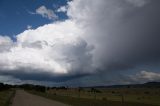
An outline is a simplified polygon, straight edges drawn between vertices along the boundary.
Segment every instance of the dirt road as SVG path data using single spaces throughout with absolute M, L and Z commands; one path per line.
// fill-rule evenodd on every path
M 13 102 L 12 106 L 68 106 L 64 104 L 59 102 L 47 99 L 39 96 L 28 93 L 23 90 L 17 90 L 15 96 L 13 100 Z

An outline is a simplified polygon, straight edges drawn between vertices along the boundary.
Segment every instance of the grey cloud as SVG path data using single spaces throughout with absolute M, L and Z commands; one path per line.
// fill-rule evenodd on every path
M 142 7 L 143 6 L 151 0 L 127 0 L 125 1 L 135 6 Z
M 26 42 L 22 43 L 22 47 L 23 47 L 26 48 L 24 47 L 33 48 L 37 48 L 42 49 L 43 46 L 48 46 L 48 43 L 45 41 L 34 41 L 36 42 L 28 43 L 24 43 Z
M 103 70 L 105 70 L 109 68 L 110 67 L 114 67 L 114 70 L 121 68 L 124 70 L 126 67 L 126 69 L 135 67 L 136 65 L 140 65 L 151 61 L 155 62 L 159 61 L 160 53 L 159 42 L 160 38 L 159 36 L 160 32 L 158 28 L 160 27 L 159 2 L 160 1 L 151 1 L 145 5 L 141 6 L 141 8 L 137 7 L 130 7 L 128 3 L 126 2 L 115 0 L 111 1 L 111 0 L 103 0 L 99 1 L 96 2 L 99 2 L 94 4 L 90 3 L 89 5 L 81 1 L 78 6 L 80 6 L 84 3 L 83 7 L 84 7 L 81 11 L 80 9 L 76 11 L 74 11 L 70 10 L 68 14 L 74 14 L 74 12 L 81 12 L 78 14 L 89 14 L 85 17 L 71 15 L 71 17 L 75 18 L 80 22 L 84 23 L 86 31 L 86 38 L 88 43 L 94 45 L 95 45 L 93 56 L 95 63 L 99 63 L 99 68 Z M 94 6 L 98 6 L 95 9 Z M 94 15 L 96 17 L 91 17 Z M 87 10 L 91 10 L 92 11 L 87 11 Z
M 90 52 L 92 51 L 93 47 L 88 45 L 84 40 L 79 40 L 81 41 L 77 44 L 79 45 L 65 45 L 65 46 L 63 45 L 62 47 L 68 48 L 62 52 L 63 54 L 63 56 L 64 54 L 66 58 L 64 58 L 64 61 L 68 63 L 71 63 L 72 64 L 71 73 L 74 73 L 75 70 L 75 73 L 88 73 L 89 71 L 91 72 L 94 70 L 91 70 L 92 66 L 92 54 Z
M 57 83 L 65 82 L 69 80 L 77 79 L 85 76 L 86 76 L 90 75 L 86 73 L 78 73 L 80 74 L 75 73 L 65 74 L 66 75 L 58 74 L 51 74 L 50 72 L 46 72 L 42 71 L 41 72 L 36 70 L 35 68 L 35 70 L 31 68 L 19 68 L 18 70 L 14 70 L 10 71 L 2 70 L 1 71 L 2 80 L 5 80 L 6 81 L 6 78 L 3 77 L 7 76 L 11 76 L 9 77 L 9 81 L 7 81 L 8 82 L 13 79 L 17 79 L 15 81 L 19 81 L 24 82 L 28 80 L 33 81 L 43 81 Z M 14 82 L 14 80 L 12 81 Z M 29 71 L 31 72 L 28 72 Z

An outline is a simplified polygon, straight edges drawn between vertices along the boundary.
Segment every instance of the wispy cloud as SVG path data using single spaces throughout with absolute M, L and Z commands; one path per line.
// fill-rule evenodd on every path
M 40 6 L 40 7 L 36 9 L 36 13 L 40 15 L 45 18 L 47 18 L 51 20 L 57 19 L 58 17 L 54 12 L 53 10 L 49 9 L 48 9 L 44 6 Z
M 54 20 L 59 18 L 58 17 L 54 12 L 52 9 L 49 9 L 43 5 L 41 6 L 34 11 L 36 12 L 28 11 L 28 10 L 26 11 L 30 14 L 35 14 L 40 15 L 44 18 L 46 18 L 50 20 Z

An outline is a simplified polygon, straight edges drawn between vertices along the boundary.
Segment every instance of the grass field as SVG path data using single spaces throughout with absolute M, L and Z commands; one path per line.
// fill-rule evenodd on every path
M 50 89 L 48 90 L 44 93 L 40 92 L 32 91 L 32 93 L 46 97 L 52 99 L 68 104 L 75 106 L 114 106 L 160 106 L 160 89 L 156 88 L 155 89 L 145 88 L 129 88 L 131 89 L 125 88 L 119 88 L 115 89 L 111 88 L 103 89 L 97 89 L 98 91 L 97 93 L 93 92 L 88 88 L 86 88 L 80 91 L 77 89 Z
M 14 94 L 14 90 L 4 90 L 0 91 L 0 106 L 9 106 L 10 102 L 11 99 Z

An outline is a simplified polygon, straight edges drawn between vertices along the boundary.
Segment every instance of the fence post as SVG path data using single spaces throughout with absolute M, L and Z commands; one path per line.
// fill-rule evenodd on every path
M 121 94 L 122 104 L 122 106 L 124 106 L 124 96 L 125 95 Z

